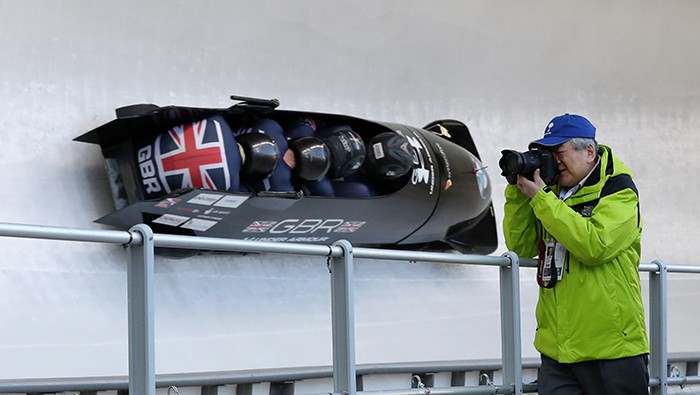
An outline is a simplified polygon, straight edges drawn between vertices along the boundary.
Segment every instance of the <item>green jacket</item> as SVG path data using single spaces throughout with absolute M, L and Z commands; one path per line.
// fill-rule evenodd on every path
M 632 181 L 632 172 L 614 156 L 610 148 L 600 145 L 600 162 L 582 188 L 564 201 L 558 198 L 559 187 L 554 187 L 550 193 L 542 189 L 530 200 L 514 185 L 507 185 L 505 192 L 504 234 L 507 247 L 520 256 L 533 257 L 537 255 L 537 246 L 540 239 L 548 241 L 552 236 L 567 249 L 563 278 L 552 288 L 540 288 L 536 311 L 537 327 L 534 344 L 539 352 L 562 363 L 571 363 L 591 360 L 620 358 L 649 353 L 638 267 L 640 261 L 642 228 L 637 190 Z

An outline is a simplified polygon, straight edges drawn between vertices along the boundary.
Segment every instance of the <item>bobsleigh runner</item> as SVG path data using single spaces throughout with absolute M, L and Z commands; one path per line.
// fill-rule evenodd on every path
M 228 108 L 161 107 L 151 104 L 139 104 L 116 109 L 117 118 L 78 137 L 76 141 L 100 144 L 117 209 L 96 222 L 126 229 L 141 222 L 149 225 L 155 232 L 252 240 L 328 244 L 344 239 L 358 246 L 429 250 L 455 250 L 465 253 L 489 254 L 497 248 L 496 224 L 491 199 L 491 185 L 468 128 L 457 120 L 439 120 L 420 128 L 335 114 L 278 110 L 279 101 L 231 96 L 238 103 Z

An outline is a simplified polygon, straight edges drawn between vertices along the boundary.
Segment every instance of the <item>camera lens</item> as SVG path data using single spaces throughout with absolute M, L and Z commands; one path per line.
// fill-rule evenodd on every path
M 523 155 L 519 153 L 513 153 L 505 158 L 504 171 L 506 174 L 510 174 L 514 175 L 519 174 L 522 170 L 525 163 L 524 160 Z
M 511 150 L 501 150 L 502 156 L 499 162 L 499 166 L 502 170 L 501 175 L 505 176 L 510 184 L 515 184 L 518 175 L 523 175 L 532 181 L 534 171 L 539 168 L 541 172 L 540 176 L 547 185 L 551 185 L 555 181 L 558 171 L 553 155 L 550 151 L 543 149 L 531 148 L 530 150 L 522 153 Z

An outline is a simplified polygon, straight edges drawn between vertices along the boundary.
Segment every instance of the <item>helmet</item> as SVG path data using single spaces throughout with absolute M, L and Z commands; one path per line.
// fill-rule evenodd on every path
M 295 153 L 295 164 L 292 168 L 292 175 L 297 179 L 306 182 L 317 181 L 326 175 L 330 165 L 328 148 L 321 139 L 313 137 L 300 137 L 289 142 L 289 148 Z
M 331 179 L 335 179 L 344 177 L 356 171 L 363 164 L 365 157 L 365 147 L 362 138 L 348 126 L 341 126 L 322 133 L 322 138 L 328 147 L 330 152 L 331 162 L 328 175 Z
M 285 135 L 290 139 L 308 136 L 315 136 L 317 128 L 315 123 L 312 118 L 307 117 L 297 119 L 290 123 L 286 125 L 285 129 Z
M 258 180 L 263 179 L 269 176 L 278 164 L 280 156 L 279 148 L 271 137 L 267 134 L 256 132 L 238 135 L 236 139 L 240 149 L 243 161 L 240 173 L 242 178 L 246 180 Z
M 393 180 L 399 178 L 409 172 L 413 166 L 413 156 L 408 139 L 404 136 L 398 133 L 392 132 L 384 132 L 375 136 L 371 139 L 367 148 L 367 156 L 365 169 L 372 178 L 379 180 Z

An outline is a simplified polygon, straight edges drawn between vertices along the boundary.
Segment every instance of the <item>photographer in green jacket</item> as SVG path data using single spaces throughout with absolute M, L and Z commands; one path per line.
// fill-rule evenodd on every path
M 648 344 L 638 268 L 640 259 L 642 227 L 637 190 L 632 180 L 632 173 L 613 153 L 609 147 L 598 145 L 595 139 L 595 127 L 582 116 L 566 114 L 554 118 L 546 127 L 543 138 L 532 142 L 527 152 L 504 151 L 500 164 L 507 179 L 504 225 L 505 242 L 508 248 L 523 257 L 538 257 L 537 281 L 541 288 L 536 309 L 537 327 L 534 344 L 541 355 L 542 364 L 538 376 L 539 395 L 590 394 L 648 394 Z

